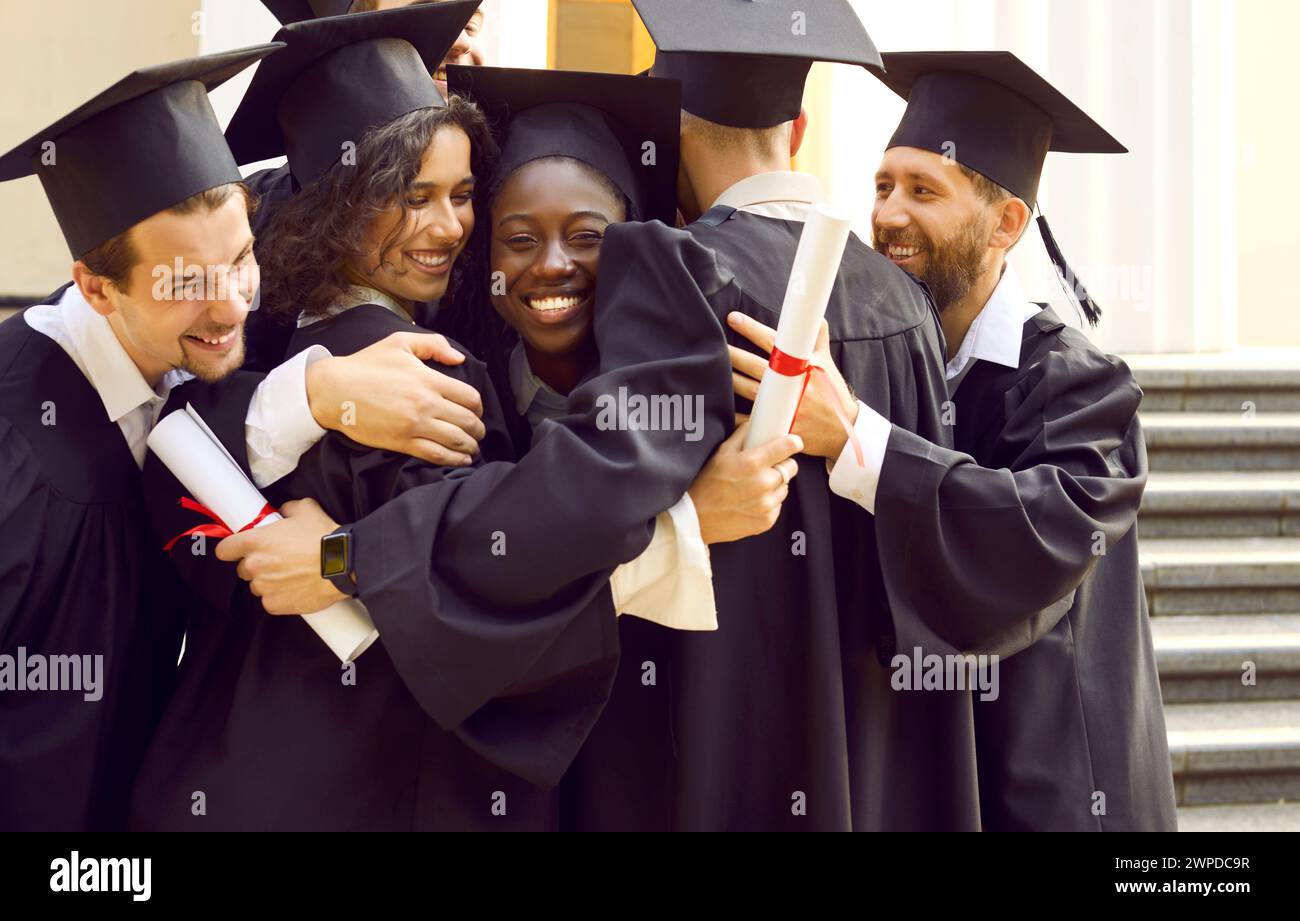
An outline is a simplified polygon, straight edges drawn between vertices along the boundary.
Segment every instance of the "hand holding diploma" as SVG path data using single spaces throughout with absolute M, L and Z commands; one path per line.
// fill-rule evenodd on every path
M 828 205 L 813 206 L 803 230 L 776 330 L 736 312 L 727 317 L 729 326 L 771 355 L 766 363 L 745 350 L 731 348 L 735 393 L 754 401 L 746 447 L 765 444 L 789 432 L 802 436 L 808 455 L 837 458 L 850 436 L 858 405 L 830 357 L 828 333 L 824 317 L 850 230 L 848 215 Z
M 264 498 L 192 408 L 188 407 L 186 412 L 175 412 L 160 421 L 148 438 L 148 446 L 199 503 L 219 519 L 218 530 L 197 533 L 232 533 L 238 537 L 283 520 L 280 514 L 268 508 Z M 372 621 L 360 602 L 348 598 L 305 618 L 307 623 L 342 662 L 352 661 L 363 653 L 379 636 Z
M 284 502 L 280 508 L 281 520 L 228 536 L 215 549 L 220 560 L 238 563 L 237 572 L 240 578 L 250 583 L 250 592 L 260 599 L 266 612 L 273 615 L 313 615 L 349 598 L 320 575 L 320 539 L 337 529 L 338 525 L 313 498 Z

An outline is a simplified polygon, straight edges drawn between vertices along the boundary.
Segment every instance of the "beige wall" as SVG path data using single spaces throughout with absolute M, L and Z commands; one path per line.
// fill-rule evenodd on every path
M 1295 158 L 1300 146 L 1300 103 L 1295 100 L 1295 35 L 1300 32 L 1300 4 L 1292 0 L 1239 0 L 1238 42 L 1239 200 L 1239 343 L 1243 346 L 1300 346 L 1300 297 L 1292 273 L 1297 263 L 1297 213 L 1300 209 L 1300 175 Z
M 192 16 L 200 4 L 195 0 L 0 0 L 0 152 L 36 133 L 136 67 L 197 54 L 200 39 L 192 30 Z M 0 184 L 0 296 L 45 294 L 67 280 L 70 263 L 68 251 L 36 177 Z

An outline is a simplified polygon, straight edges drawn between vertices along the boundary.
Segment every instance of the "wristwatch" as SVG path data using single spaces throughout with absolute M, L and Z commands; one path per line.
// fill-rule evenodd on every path
M 344 525 L 321 538 L 321 577 L 330 580 L 339 591 L 348 596 L 356 596 L 357 586 L 354 577 L 355 557 L 351 534 L 351 525 Z

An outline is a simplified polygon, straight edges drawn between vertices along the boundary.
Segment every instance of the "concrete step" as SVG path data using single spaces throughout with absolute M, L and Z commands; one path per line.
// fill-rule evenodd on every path
M 1279 802 L 1241 805 L 1191 806 L 1178 809 L 1178 828 L 1182 832 L 1300 832 L 1300 803 Z
M 1181 806 L 1271 802 L 1300 799 L 1300 700 L 1167 704 L 1165 710 L 1177 802 Z
M 1300 611 L 1300 537 L 1208 539 L 1196 540 L 1172 539 L 1141 540 L 1139 546 L 1142 574 L 1152 616 L 1281 613 Z
M 1300 413 L 1284 412 L 1257 412 L 1252 415 L 1239 412 L 1145 412 L 1141 414 L 1152 471 L 1263 470 L 1286 471 L 1300 470 Z
M 1300 349 L 1244 349 L 1231 352 L 1190 355 L 1129 355 L 1126 360 L 1144 391 L 1143 410 L 1147 412 L 1230 412 L 1239 414 L 1251 406 L 1257 412 L 1300 412 Z
M 1259 537 L 1300 536 L 1300 471 L 1254 472 L 1224 471 L 1164 471 L 1151 474 L 1143 498 L 1139 520 L 1139 533 L 1142 539 L 1222 537 Z
M 1166 703 L 1300 699 L 1300 614 L 1282 615 L 1235 615 L 1163 617 L 1152 620 L 1152 632 L 1163 698 Z

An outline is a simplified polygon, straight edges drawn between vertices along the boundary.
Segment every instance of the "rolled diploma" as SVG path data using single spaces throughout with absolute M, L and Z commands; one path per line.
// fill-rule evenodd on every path
M 782 352 L 801 361 L 811 359 L 851 228 L 851 220 L 847 212 L 824 202 L 811 208 L 800 239 L 778 322 L 775 345 Z M 793 425 L 806 375 L 787 376 L 777 373 L 770 366 L 765 371 L 755 400 L 745 444 L 746 449 L 767 443 L 789 433 Z
M 265 499 L 196 413 L 187 405 L 187 412 L 174 412 L 159 422 L 147 439 L 147 444 L 197 501 L 212 511 L 233 531 L 238 532 L 256 518 L 266 504 Z M 349 599 L 302 618 L 343 663 L 355 660 L 378 638 L 378 632 L 363 605 L 358 601 Z M 282 520 L 278 513 L 271 513 L 258 526 Z

